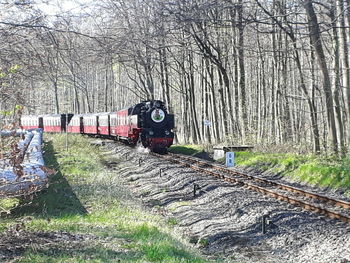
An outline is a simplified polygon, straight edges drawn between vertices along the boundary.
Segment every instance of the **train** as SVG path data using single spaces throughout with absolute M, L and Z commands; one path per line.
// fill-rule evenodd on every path
M 170 114 L 163 101 L 157 100 L 150 100 L 148 101 L 143 101 L 137 104 L 118 111 L 111 112 L 80 114 L 58 114 L 36 115 L 25 115 L 21 117 L 21 128 L 26 130 L 36 128 L 42 128 L 44 132 L 53 133 L 66 133 L 83 134 L 98 137 L 108 138 L 125 142 L 131 145 L 141 144 L 152 151 L 160 153 L 165 153 L 169 147 L 173 144 L 175 121 L 174 114 Z

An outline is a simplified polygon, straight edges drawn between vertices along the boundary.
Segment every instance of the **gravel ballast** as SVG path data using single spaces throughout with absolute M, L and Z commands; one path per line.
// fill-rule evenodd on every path
M 337 262 L 341 263 L 350 262 L 350 226 L 337 220 L 332 220 L 320 215 L 308 212 L 289 204 L 263 195 L 238 185 L 230 184 L 181 166 L 150 155 L 146 152 L 120 145 L 110 144 L 105 145 L 109 150 L 114 149 L 116 157 L 121 161 L 116 163 L 114 169 L 118 170 L 125 182 L 135 195 L 142 199 L 143 203 L 155 211 L 169 217 L 175 226 L 181 230 L 190 242 L 201 248 L 203 253 L 214 258 L 222 258 L 226 262 Z M 265 214 L 271 222 L 267 227 L 267 232 L 263 235 L 261 220 Z M 195 197 L 193 193 L 194 184 L 199 186 Z

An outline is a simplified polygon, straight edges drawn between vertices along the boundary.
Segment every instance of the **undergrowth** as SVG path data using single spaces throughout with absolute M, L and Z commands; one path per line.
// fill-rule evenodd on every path
M 341 159 L 311 155 L 287 154 L 269 154 L 245 152 L 238 152 L 236 155 L 236 161 L 238 165 L 247 166 L 251 166 L 263 171 L 267 170 L 271 172 L 279 175 L 292 177 L 293 179 L 298 180 L 323 187 L 328 187 L 337 189 L 341 188 L 345 189 L 350 196 L 350 158 Z
M 198 153 L 203 152 L 204 149 L 205 148 L 199 145 L 172 145 L 169 149 L 170 152 L 175 153 L 179 153 L 187 155 L 194 155 Z
M 45 244 L 41 244 L 36 239 L 26 241 L 31 244 L 21 250 L 17 262 L 175 262 L 207 262 L 194 251 L 187 248 L 186 242 L 176 235 L 173 228 L 176 222 L 174 221 L 169 222 L 160 217 L 147 212 L 127 198 L 128 195 L 116 173 L 106 169 L 105 164 L 109 162 L 110 155 L 100 152 L 99 148 L 90 144 L 90 140 L 78 135 L 68 135 L 69 146 L 67 151 L 65 145 L 65 135 L 46 135 L 45 150 L 46 165 L 53 167 L 57 172 L 50 180 L 50 186 L 28 202 L 15 209 L 9 217 L 0 222 L 0 232 L 10 231 L 20 221 L 27 232 L 32 233 L 51 233 L 59 238 L 52 244 L 46 239 Z M 60 238 L 67 232 L 71 238 Z M 114 157 L 113 162 L 122 163 Z
M 247 166 L 255 168 L 261 171 L 266 171 L 283 176 L 287 176 L 292 178 L 297 181 L 300 181 L 323 187 L 327 187 L 337 189 L 344 189 L 350 197 L 350 157 L 343 159 L 339 159 L 332 157 L 318 156 L 309 154 L 283 153 L 271 153 L 249 152 L 235 152 L 235 163 L 239 166 Z M 202 148 L 199 146 L 185 145 L 183 146 L 172 146 L 171 151 L 178 153 L 191 155 Z M 225 159 L 221 159 L 217 162 L 225 163 Z

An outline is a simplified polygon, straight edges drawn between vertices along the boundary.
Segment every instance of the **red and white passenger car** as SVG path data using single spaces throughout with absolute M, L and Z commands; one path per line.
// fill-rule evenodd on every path
M 98 114 L 85 114 L 82 116 L 83 120 L 83 133 L 86 134 L 94 135 L 98 135 Z
M 98 114 L 98 134 L 103 136 L 106 137 L 110 136 L 110 114 L 112 113 L 107 112 L 106 113 L 102 113 Z
M 67 130 L 70 133 L 78 133 L 80 134 L 84 132 L 83 127 L 83 115 L 81 114 L 75 114 L 71 119 L 68 125 Z
M 21 124 L 20 124 L 22 128 L 26 130 L 38 128 L 43 128 L 43 119 L 41 116 L 35 115 L 25 115 L 21 117 Z

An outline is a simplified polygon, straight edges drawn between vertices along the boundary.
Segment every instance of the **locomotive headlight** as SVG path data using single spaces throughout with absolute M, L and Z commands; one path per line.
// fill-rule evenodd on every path
M 150 136 L 154 135 L 154 133 L 151 129 L 151 131 L 149 131 L 149 135 L 152 135 Z
M 154 104 L 156 108 L 160 108 L 161 107 L 161 103 L 158 101 L 156 101 L 155 104 Z
M 170 135 L 170 131 L 166 130 L 165 131 L 165 135 Z

